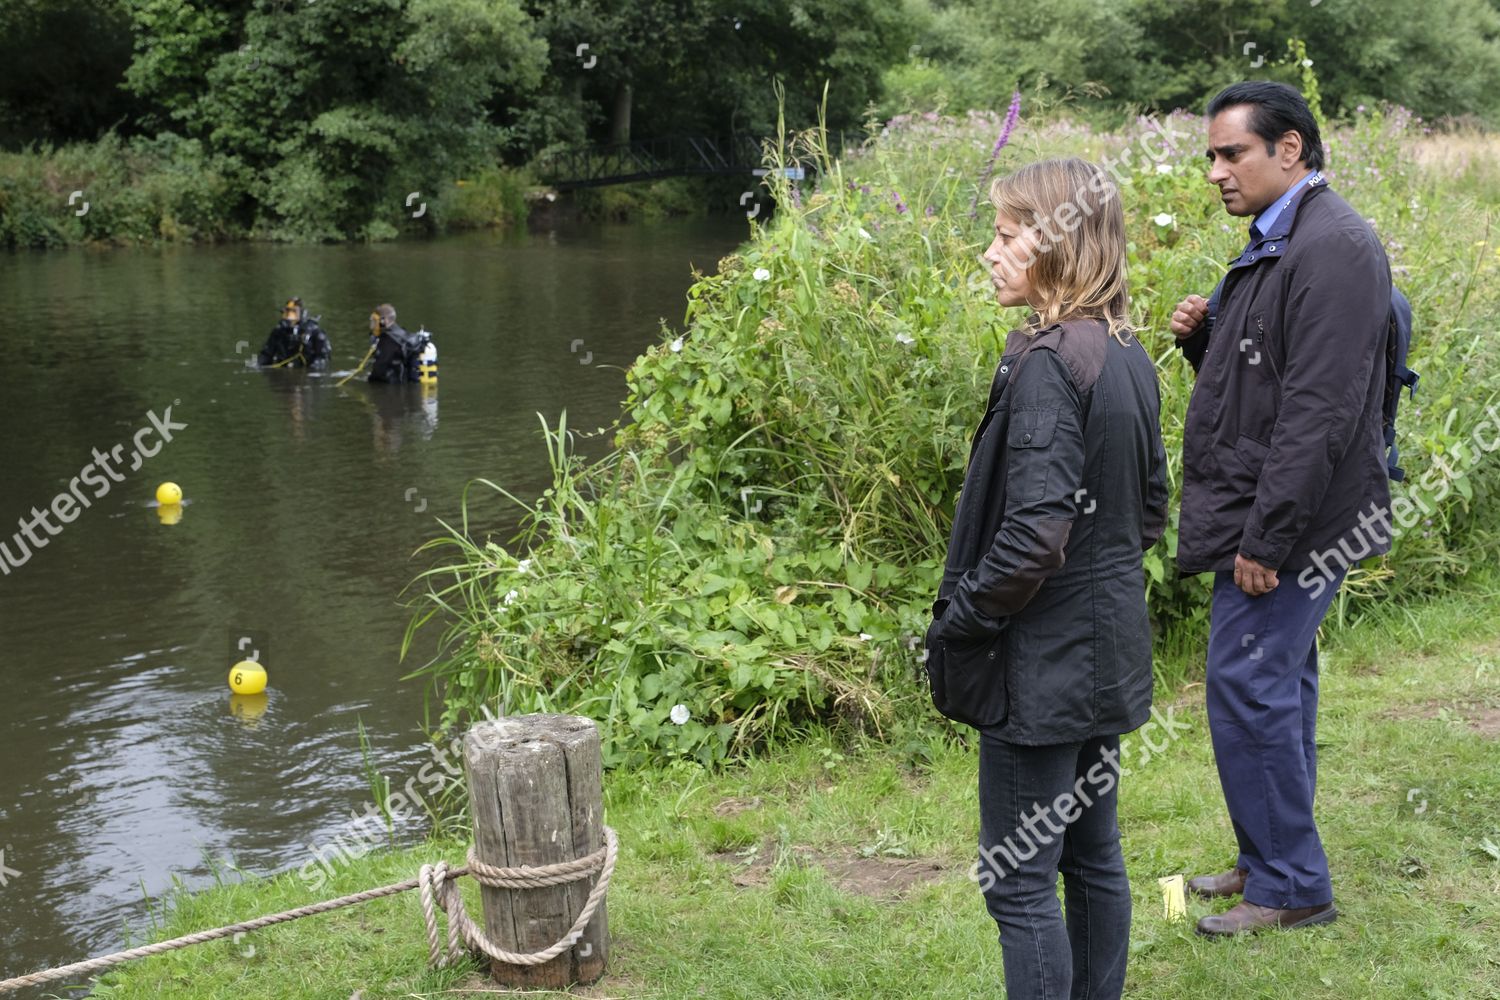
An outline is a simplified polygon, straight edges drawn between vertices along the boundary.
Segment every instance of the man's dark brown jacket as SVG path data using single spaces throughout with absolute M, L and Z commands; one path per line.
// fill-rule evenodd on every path
M 1233 569 L 1236 552 L 1282 573 L 1310 566 L 1312 553 L 1328 551 L 1357 527 L 1361 512 L 1391 507 L 1382 431 L 1387 321 L 1391 298 L 1391 276 L 1384 248 L 1367 222 L 1325 183 L 1308 183 L 1271 225 L 1271 230 L 1234 261 L 1219 291 L 1215 320 L 1178 343 L 1198 374 L 1185 420 L 1178 565 L 1184 574 Z M 1378 533 L 1368 556 L 1390 551 L 1390 539 Z

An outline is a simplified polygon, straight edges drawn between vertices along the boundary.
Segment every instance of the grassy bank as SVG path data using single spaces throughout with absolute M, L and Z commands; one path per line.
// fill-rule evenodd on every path
M 1492 576 L 1442 600 L 1372 612 L 1356 626 L 1326 628 L 1322 695 L 1319 817 L 1343 918 L 1329 927 L 1227 943 L 1197 939 L 1188 924 L 1165 922 L 1157 877 L 1222 869 L 1230 859 L 1233 840 L 1218 789 L 1198 685 L 1159 705 L 1192 728 L 1132 771 L 1122 784 L 1121 823 L 1136 907 L 1126 996 L 1200 998 L 1242 997 L 1500 999 L 1500 586 Z M 818 730 L 760 760 L 711 769 L 684 762 L 606 775 L 606 821 L 620 833 L 621 853 L 608 901 L 612 948 L 607 976 L 573 995 L 627 998 L 963 998 L 1000 995 L 1002 978 L 995 928 L 968 873 L 978 841 L 974 746 L 948 739 L 839 742 Z M 230 1000 L 428 996 L 465 996 L 482 981 L 471 970 L 427 973 L 425 940 L 415 893 L 136 963 L 109 976 L 97 995 L 124 1000 L 172 996 Z M 411 877 L 423 862 L 463 859 L 463 844 L 443 840 L 414 849 L 366 856 L 314 897 L 292 873 L 171 899 L 157 935 L 172 936 Z M 1190 919 L 1212 909 L 1193 901 Z

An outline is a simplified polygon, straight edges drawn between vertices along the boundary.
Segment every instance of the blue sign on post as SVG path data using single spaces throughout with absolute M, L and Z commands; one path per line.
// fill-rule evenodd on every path
M 805 171 L 803 167 L 799 165 L 797 166 L 791 166 L 782 168 L 782 172 L 788 179 L 800 181 L 805 179 Z M 764 176 L 771 171 L 764 168 L 757 168 L 751 171 L 754 176 Z

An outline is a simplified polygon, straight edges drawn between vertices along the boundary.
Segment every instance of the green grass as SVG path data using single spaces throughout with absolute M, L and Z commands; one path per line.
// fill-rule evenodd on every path
M 1220 870 L 1230 861 L 1232 844 L 1207 737 L 1201 686 L 1188 685 L 1172 705 L 1193 730 L 1125 778 L 1120 819 L 1136 905 L 1126 994 L 1131 997 L 1500 998 L 1500 758 L 1500 585 L 1473 580 L 1464 591 L 1421 605 L 1373 611 L 1324 637 L 1319 816 L 1343 918 L 1331 926 L 1231 942 L 1207 941 L 1164 919 L 1157 877 Z M 607 977 L 574 995 L 620 997 L 962 998 L 1003 995 L 996 930 L 968 873 L 977 840 L 976 758 L 972 741 L 840 744 L 818 730 L 762 759 L 713 771 L 689 763 L 606 774 L 607 818 L 620 835 L 621 853 L 608 901 L 611 947 Z M 429 974 L 417 897 L 413 893 L 132 964 L 108 977 L 98 997 L 327 998 L 468 995 L 475 968 Z M 463 859 L 463 845 L 445 842 L 365 857 L 313 897 L 292 874 L 172 898 L 158 936 L 172 936 L 407 878 L 424 862 Z M 936 866 L 901 896 L 880 898 L 844 891 L 816 857 Z M 1193 900 L 1190 920 L 1214 908 Z M 473 884 L 464 889 L 477 913 Z

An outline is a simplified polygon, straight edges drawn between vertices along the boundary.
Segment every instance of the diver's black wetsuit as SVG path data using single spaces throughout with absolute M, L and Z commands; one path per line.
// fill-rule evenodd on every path
M 308 320 L 304 325 L 302 333 L 302 353 L 308 367 L 314 370 L 326 369 L 331 357 L 331 341 L 316 320 Z M 293 362 L 292 366 L 297 366 L 298 362 Z
M 283 320 L 273 329 L 257 359 L 261 366 L 306 367 L 316 370 L 326 369 L 331 355 L 331 342 L 316 320 L 308 318 L 299 325 L 290 324 Z
M 259 353 L 258 362 L 261 366 L 276 365 L 297 353 L 300 343 L 295 326 L 283 320 L 271 331 L 265 344 Z
M 422 338 L 405 330 L 394 322 L 391 327 L 379 334 L 371 372 L 367 381 L 386 383 L 399 383 L 416 380 L 416 367 L 418 355 L 421 349 Z

